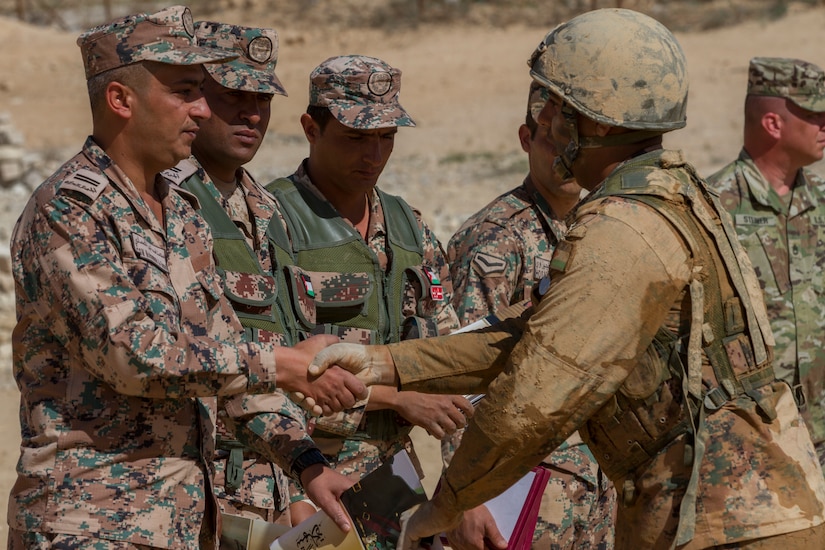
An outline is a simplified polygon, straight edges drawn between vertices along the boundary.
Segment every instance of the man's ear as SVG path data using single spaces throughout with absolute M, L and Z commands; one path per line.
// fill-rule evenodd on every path
M 775 139 L 780 139 L 784 121 L 779 113 L 767 112 L 761 117 L 761 125 L 762 127 L 768 135 Z
M 321 129 L 315 120 L 307 113 L 303 113 L 300 118 L 300 122 L 304 131 L 307 141 L 311 144 L 315 144 L 321 133 Z
M 522 150 L 526 153 L 530 154 L 531 144 L 532 138 L 530 128 L 525 124 L 521 124 L 518 130 L 518 135 Z
M 134 105 L 135 96 L 133 90 L 125 84 L 115 81 L 108 83 L 105 94 L 105 99 L 108 109 L 122 118 L 131 118 Z

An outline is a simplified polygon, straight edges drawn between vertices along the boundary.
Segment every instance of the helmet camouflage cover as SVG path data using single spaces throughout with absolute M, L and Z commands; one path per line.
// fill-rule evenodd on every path
M 603 124 L 631 129 L 660 131 L 665 132 L 685 126 L 688 85 L 685 55 L 672 33 L 657 21 L 643 14 L 628 9 L 601 9 L 581 14 L 549 32 L 528 61 L 533 79 L 560 97 L 582 115 Z

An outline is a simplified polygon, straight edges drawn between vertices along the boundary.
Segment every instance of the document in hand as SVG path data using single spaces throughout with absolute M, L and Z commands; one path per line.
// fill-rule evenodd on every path
M 340 501 L 350 516 L 353 529 L 345 535 L 322 510 L 317 513 L 277 539 L 270 545 L 271 550 L 395 550 L 400 533 L 400 514 L 412 506 L 425 502 L 427 498 L 415 468 L 406 452 L 402 450 L 342 494 Z
M 532 545 L 532 539 L 536 528 L 541 499 L 551 472 L 539 465 L 501 494 L 485 503 L 503 537 L 508 541 L 507 550 L 529 550 Z M 446 536 L 442 535 L 442 539 L 446 540 Z

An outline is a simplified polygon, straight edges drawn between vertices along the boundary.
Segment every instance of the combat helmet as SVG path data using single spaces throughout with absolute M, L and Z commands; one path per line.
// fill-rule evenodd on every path
M 567 150 L 562 155 L 562 163 L 572 164 L 580 148 L 600 147 L 638 142 L 685 126 L 688 86 L 685 55 L 672 33 L 660 23 L 646 15 L 628 9 L 600 9 L 585 13 L 559 25 L 547 34 L 528 61 L 531 77 L 562 100 L 562 110 L 572 138 Z M 602 137 L 579 138 L 575 118 L 575 112 L 599 123 L 632 130 L 626 133 Z

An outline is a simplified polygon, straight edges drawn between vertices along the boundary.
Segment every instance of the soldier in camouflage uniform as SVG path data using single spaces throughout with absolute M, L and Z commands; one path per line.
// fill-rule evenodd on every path
M 192 146 L 193 155 L 163 175 L 198 197 L 201 213 L 215 235 L 214 252 L 217 267 L 224 275 L 226 292 L 250 340 L 272 342 L 278 345 L 294 345 L 298 340 L 285 324 L 282 303 L 289 303 L 286 282 L 273 267 L 278 265 L 278 249 L 268 241 L 267 230 L 272 215 L 278 215 L 275 200 L 242 166 L 253 159 L 262 141 L 269 123 L 271 102 L 275 94 L 287 95 L 275 72 L 278 50 L 278 35 L 274 29 L 253 28 L 203 21 L 195 23 L 195 34 L 201 46 L 232 51 L 239 56 L 230 62 L 205 65 L 204 95 L 212 113 L 209 119 L 201 122 L 199 132 Z M 291 473 L 299 483 L 303 470 L 312 464 L 327 464 L 307 432 L 304 410 L 282 393 L 251 396 L 240 402 L 247 410 L 236 423 L 232 434 L 223 421 L 223 413 L 218 419 L 215 490 L 221 512 L 290 525 L 288 514 L 282 515 L 289 503 L 285 472 Z M 308 490 L 318 496 L 320 487 L 332 492 L 331 497 L 319 500 L 333 502 L 352 482 L 327 467 L 318 472 L 307 471 Z M 245 447 L 263 448 L 263 455 Z
M 825 73 L 818 67 L 803 60 L 761 57 L 750 60 L 745 111 L 744 146 L 738 158 L 708 179 L 720 193 L 722 204 L 732 216 L 738 235 L 751 260 L 765 295 L 766 305 L 776 341 L 774 367 L 777 377 L 792 386 L 818 453 L 820 464 L 825 467 L 825 304 L 825 180 L 803 167 L 822 159 L 825 146 Z
M 344 340 L 365 343 L 384 343 L 412 337 L 443 334 L 458 328 L 458 320 L 449 302 L 451 289 L 448 268 L 441 245 L 417 212 L 401 199 L 382 192 L 375 186 L 391 153 L 398 127 L 415 125 L 398 101 L 401 72 L 378 59 L 364 56 L 340 56 L 323 61 L 310 75 L 309 107 L 300 120 L 310 147 L 309 156 L 289 178 L 276 180 L 267 187 L 277 195 L 286 220 L 299 279 L 305 282 L 296 289 L 313 294 L 312 309 L 302 311 L 303 328 L 309 332 L 333 334 Z M 401 449 L 406 449 L 417 464 L 408 435 L 413 425 L 419 425 L 438 439 L 462 426 L 473 408 L 463 396 L 430 396 L 376 387 L 368 398 L 340 416 L 319 419 L 313 436 L 337 470 L 357 480 Z M 297 520 L 313 510 L 296 502 Z M 297 487 L 293 499 L 299 502 L 303 498 Z
M 539 127 L 535 119 L 547 102 L 549 90 L 533 82 L 530 89 L 525 120 L 518 132 L 522 148 L 528 155 L 530 171 L 522 184 L 498 197 L 466 221 L 451 239 L 447 251 L 454 291 L 452 302 L 463 326 L 530 298 L 534 286 L 548 274 L 553 251 L 565 232 L 564 217 L 578 202 L 582 189 L 573 178 L 561 180 L 552 167 L 556 151 L 545 126 Z M 532 547 L 536 549 L 578 549 L 613 548 L 616 491 L 600 469 L 592 454 L 576 432 L 541 463 L 552 472 L 543 496 Z M 466 512 L 462 525 L 447 534 L 453 549 L 481 547 L 485 537 L 506 547 L 505 543 L 484 505 Z M 460 438 L 458 433 L 442 442 L 443 454 L 447 465 Z M 470 526 L 484 526 L 485 530 L 474 530 Z
M 591 192 L 569 218 L 568 231 L 553 253 L 549 284 L 541 283 L 533 296 L 534 312 L 475 333 L 381 346 L 336 344 L 321 352 L 309 370 L 316 374 L 331 362 L 360 372 L 362 379 L 416 390 L 488 392 L 477 408 L 434 499 L 418 508 L 405 523 L 402 549 L 458 523 L 463 511 L 484 502 L 518 480 L 577 429 L 617 489 L 616 547 L 622 549 L 783 548 L 825 548 L 825 483 L 810 439 L 787 383 L 775 380 L 771 363 L 773 339 L 757 278 L 717 197 L 678 151 L 662 150 L 662 133 L 684 127 L 688 85 L 684 53 L 671 33 L 652 18 L 630 10 L 606 9 L 588 12 L 558 26 L 545 37 L 530 60 L 532 78 L 552 93 L 537 121 L 550 132 L 559 155 L 556 167 Z
M 195 210 L 196 198 L 165 181 L 158 173 L 187 157 L 200 122 L 211 115 L 200 89 L 204 76 L 200 64 L 231 59 L 236 54 L 197 47 L 189 8 L 175 6 L 156 13 L 130 15 L 84 33 L 78 40 L 84 61 L 93 117 L 93 132 L 80 152 L 35 190 L 15 226 L 11 245 L 18 322 L 13 335 L 14 372 L 21 394 L 21 454 L 8 508 L 10 548 L 208 548 L 216 546 L 217 519 L 211 485 L 215 419 L 214 396 L 283 389 L 316 395 L 306 381 L 306 364 L 324 342 L 308 342 L 305 348 L 283 351 L 269 343 L 247 341 L 223 289 L 211 255 L 211 232 Z

